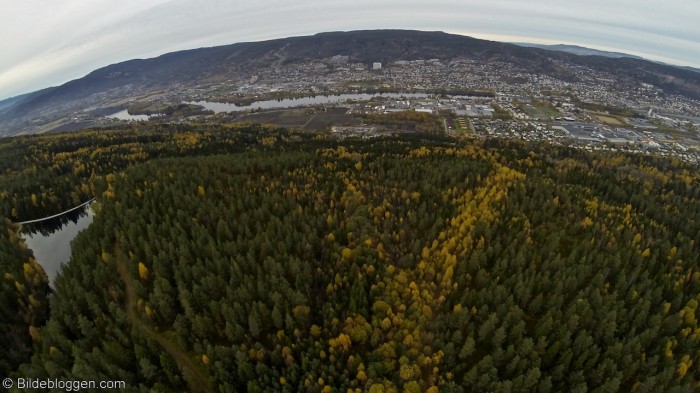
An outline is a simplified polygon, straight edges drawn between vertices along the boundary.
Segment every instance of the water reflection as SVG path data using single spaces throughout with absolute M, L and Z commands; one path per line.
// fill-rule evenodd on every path
M 49 283 L 53 285 L 54 280 L 62 265 L 69 261 L 71 253 L 71 242 L 79 232 L 88 227 L 93 220 L 94 214 L 89 203 L 78 209 L 67 212 L 59 216 L 27 224 L 22 224 L 22 234 L 28 247 L 33 251 L 35 259 L 44 269 L 49 279 Z
M 71 223 L 76 224 L 82 219 L 91 215 L 91 210 L 88 205 L 85 205 L 78 209 L 67 212 L 59 216 L 27 224 L 22 224 L 22 233 L 25 235 L 33 235 L 40 234 L 45 237 L 49 236 L 58 231 L 62 230 Z

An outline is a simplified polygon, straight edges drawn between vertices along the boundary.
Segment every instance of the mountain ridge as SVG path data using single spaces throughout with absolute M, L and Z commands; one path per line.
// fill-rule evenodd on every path
M 577 45 L 561 44 L 542 44 L 522 42 L 513 42 L 513 44 L 520 46 L 555 51 L 565 52 L 582 56 L 600 56 L 612 58 L 630 58 L 642 60 L 647 60 L 642 57 L 621 52 L 617 52 L 600 50 Z
M 700 72 L 699 68 L 674 64 L 670 64 L 658 61 L 649 60 L 641 56 L 633 55 L 628 53 L 611 51 L 607 51 L 595 49 L 577 45 L 561 44 L 542 44 L 522 42 L 511 42 L 513 44 L 524 47 L 535 48 L 553 51 L 564 52 L 582 56 L 599 56 L 611 58 L 629 58 L 647 61 L 658 64 L 695 72 Z
M 666 92 L 700 99 L 700 73 L 632 58 L 607 58 L 596 56 L 583 56 L 537 48 L 528 48 L 508 43 L 490 41 L 436 31 L 392 30 L 361 30 L 347 32 L 329 32 L 256 42 L 245 42 L 168 53 L 154 58 L 129 60 L 97 69 L 85 76 L 56 87 L 44 89 L 15 98 L 11 103 L 0 106 L 0 133 L 8 134 L 10 128 L 20 129 L 41 121 L 35 119 L 45 113 L 67 114 L 84 111 L 88 108 L 156 91 L 167 91 L 175 86 L 197 83 L 215 83 L 235 75 L 267 67 L 282 66 L 339 55 L 348 57 L 349 61 L 370 64 L 375 61 L 386 63 L 402 60 L 431 59 L 448 60 L 463 57 L 482 62 L 502 62 L 514 64 L 537 73 L 566 81 L 576 78 L 559 64 L 569 64 L 588 67 L 603 72 L 624 75 L 625 78 L 657 86 Z

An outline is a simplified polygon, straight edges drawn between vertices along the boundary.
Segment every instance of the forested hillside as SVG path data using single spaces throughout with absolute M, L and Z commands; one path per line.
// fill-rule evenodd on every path
M 0 271 L 3 275 L 0 282 L 0 349 L 0 374 L 7 376 L 16 369 L 19 364 L 28 360 L 32 353 L 32 337 L 37 337 L 38 329 L 45 323 L 48 316 L 48 300 L 49 291 L 48 280 L 43 270 L 32 257 L 30 252 L 23 243 L 15 230 L 7 219 L 3 218 L 0 221 Z
M 130 391 L 255 391 L 562 392 L 690 392 L 700 388 L 700 328 L 696 322 L 700 288 L 697 243 L 700 239 L 700 198 L 698 169 L 679 162 L 636 156 L 593 153 L 556 146 L 500 141 L 459 141 L 431 135 L 336 141 L 313 135 L 255 127 L 160 129 L 86 133 L 84 146 L 77 134 L 18 139 L 0 146 L 0 155 L 11 158 L 14 151 L 32 152 L 25 158 L 3 162 L 2 209 L 17 219 L 40 216 L 95 194 L 98 200 L 95 222 L 75 239 L 73 258 L 57 279 L 47 326 L 31 331 L 35 354 L 20 367 L 17 375 L 85 380 L 125 380 Z M 17 295 L 15 265 L 4 266 L 3 300 Z M 17 241 L 9 236 L 0 252 L 26 258 Z

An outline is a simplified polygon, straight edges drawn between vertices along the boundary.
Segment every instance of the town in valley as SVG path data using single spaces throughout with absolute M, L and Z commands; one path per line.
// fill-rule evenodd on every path
M 397 112 L 412 111 L 429 114 L 445 133 L 455 136 L 482 138 L 511 138 L 527 140 L 545 140 L 555 144 L 567 144 L 591 150 L 634 151 L 665 155 L 696 163 L 700 161 L 700 101 L 683 95 L 669 94 L 650 84 L 621 80 L 619 75 L 606 74 L 588 67 L 561 63 L 563 79 L 537 73 L 509 62 L 481 62 L 465 58 L 447 61 L 436 59 L 394 61 L 390 64 L 353 62 L 346 56 L 335 55 L 329 58 L 284 65 L 275 65 L 240 73 L 229 79 L 188 84 L 181 81 L 174 82 L 166 89 L 155 91 L 136 85 L 106 91 L 90 99 L 106 108 L 118 108 L 124 116 L 116 116 L 94 106 L 74 112 L 72 116 L 58 121 L 48 118 L 35 120 L 39 125 L 23 129 L 19 134 L 63 131 L 78 127 L 110 127 L 120 122 L 148 119 L 143 113 L 156 114 L 163 108 L 184 103 L 189 110 L 184 112 L 172 111 L 166 117 L 151 116 L 159 121 L 221 123 L 236 122 L 265 123 L 320 132 L 329 132 L 340 137 L 354 136 L 373 137 L 399 132 L 414 132 L 416 127 L 388 127 L 364 121 L 367 114 L 389 115 Z M 327 97 L 314 100 L 309 97 Z

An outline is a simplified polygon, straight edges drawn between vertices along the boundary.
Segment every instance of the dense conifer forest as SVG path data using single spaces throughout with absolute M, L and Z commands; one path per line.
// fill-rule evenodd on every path
M 25 377 L 126 381 L 129 391 L 258 392 L 440 392 L 691 392 L 700 388 L 700 328 L 697 323 L 700 280 L 697 243 L 700 239 L 700 175 L 696 167 L 676 161 L 645 156 L 589 152 L 558 146 L 497 140 L 457 140 L 437 135 L 411 134 L 389 138 L 334 140 L 324 136 L 263 127 L 133 125 L 131 129 L 0 139 L 0 231 L 2 332 L 0 373 Z M 97 196 L 95 221 L 73 242 L 73 255 L 50 291 L 44 273 L 18 235 L 16 222 L 56 213 Z

